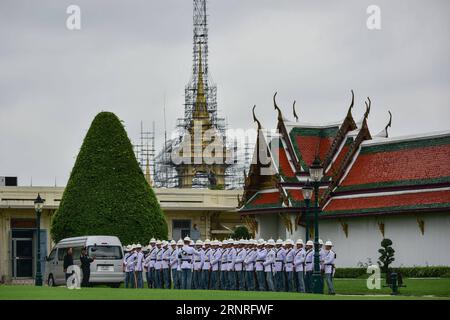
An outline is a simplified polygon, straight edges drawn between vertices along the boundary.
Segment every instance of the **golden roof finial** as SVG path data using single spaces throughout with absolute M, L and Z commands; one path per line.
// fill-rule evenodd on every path
M 198 65 L 199 63 L 198 72 L 197 91 L 197 95 L 195 104 L 193 112 L 193 118 L 209 118 L 209 114 L 207 110 L 206 98 L 204 88 L 203 72 L 202 59 L 202 51 L 200 43 L 198 47 L 199 53 L 199 58 Z

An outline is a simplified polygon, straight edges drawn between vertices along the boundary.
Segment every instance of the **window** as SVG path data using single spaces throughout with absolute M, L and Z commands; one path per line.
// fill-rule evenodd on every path
M 58 248 L 58 259 L 59 261 L 63 261 L 64 260 L 64 256 L 66 255 L 68 248 Z
M 173 220 L 173 228 L 176 229 L 190 229 L 191 221 L 189 220 Z
M 120 246 L 91 246 L 89 247 L 88 248 L 88 255 L 97 259 L 110 259 L 117 260 L 122 259 L 122 251 Z
M 55 258 L 56 254 L 56 248 L 54 248 L 49 255 L 47 259 L 47 261 L 51 261 Z

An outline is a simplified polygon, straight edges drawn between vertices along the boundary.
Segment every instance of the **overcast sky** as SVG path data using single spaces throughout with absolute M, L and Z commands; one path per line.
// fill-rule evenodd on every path
M 379 132 L 388 120 L 387 110 L 393 110 L 391 137 L 450 129 L 450 66 L 449 23 L 450 1 L 357 0 L 353 1 L 267 0 L 210 0 L 209 5 L 209 70 L 211 79 L 217 84 L 219 109 L 231 128 L 253 128 L 251 108 L 254 104 L 263 126 L 269 128 L 275 126 L 276 118 L 272 103 L 272 94 L 278 90 L 278 102 L 287 117 L 291 118 L 291 103 L 295 98 L 300 119 L 307 122 L 325 122 L 344 118 L 350 99 L 350 88 L 356 93 L 355 118 L 359 119 L 364 112 L 363 99 L 369 95 L 373 102 L 369 125 L 373 133 Z M 174 128 L 176 118 L 183 115 L 184 87 L 190 78 L 192 53 L 192 0 L 186 0 L 101 0 L 42 0 L 38 1 L 2 0 L 0 4 L 0 176 L 19 176 L 19 185 L 29 185 L 32 176 L 34 185 L 55 185 L 65 185 L 84 137 L 94 116 L 102 110 L 115 112 L 124 122 L 130 138 L 137 143 L 141 119 L 148 128 L 155 120 L 159 147 L 163 136 L 163 103 L 166 96 L 167 128 Z M 71 3 L 81 7 L 81 31 L 69 31 L 66 27 L 66 9 Z M 373 3 L 381 8 L 381 30 L 368 30 L 366 8 Z

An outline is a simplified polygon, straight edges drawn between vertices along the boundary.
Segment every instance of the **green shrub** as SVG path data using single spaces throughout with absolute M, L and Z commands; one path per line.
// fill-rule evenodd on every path
M 235 230 L 233 234 L 231 236 L 232 238 L 237 240 L 242 239 L 250 239 L 251 237 L 251 236 L 246 226 L 238 226 Z
M 145 179 L 135 157 L 131 143 L 122 124 L 115 114 L 108 112 L 102 112 L 95 117 L 85 138 L 72 171 L 61 201 L 60 205 L 53 218 L 51 232 L 52 236 L 55 241 L 68 237 L 86 235 L 113 235 L 118 236 L 123 244 L 138 243 L 146 244 L 151 237 L 163 239 L 167 238 L 167 225 L 161 209 L 153 191 Z
M 425 267 L 408 267 L 392 268 L 390 272 L 397 272 L 401 273 L 404 278 L 416 278 L 439 277 L 450 277 L 450 266 L 427 266 Z M 366 268 L 336 268 L 335 278 L 365 278 L 369 276 L 366 272 Z M 385 278 L 385 274 L 382 274 L 382 277 Z

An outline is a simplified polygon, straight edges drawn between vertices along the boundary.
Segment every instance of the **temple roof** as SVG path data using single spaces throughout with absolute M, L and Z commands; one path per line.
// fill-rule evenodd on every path
M 246 184 L 245 191 L 246 196 L 242 199 L 239 210 L 244 214 L 273 211 L 278 212 L 290 211 L 301 212 L 305 206 L 301 188 L 309 177 L 309 167 L 317 155 L 322 162 L 325 170 L 325 176 L 319 192 L 319 203 L 323 210 L 321 217 L 335 217 L 347 215 L 376 214 L 388 214 L 392 212 L 412 212 L 416 210 L 450 210 L 450 131 L 395 138 L 388 138 L 388 130 L 392 122 L 392 115 L 389 111 L 389 122 L 380 133 L 372 137 L 367 121 L 371 106 L 370 98 L 366 104 L 366 110 L 361 121 L 354 122 L 351 112 L 355 98 L 352 91 L 352 102 L 343 121 L 321 125 L 287 120 L 283 115 L 274 98 L 274 106 L 278 113 L 278 123 L 277 128 L 281 132 L 268 142 L 264 141 L 263 147 L 268 150 L 267 154 L 276 170 L 270 178 L 257 176 L 259 164 L 253 164 L 250 170 L 253 174 L 251 178 L 252 183 Z M 255 119 L 258 123 L 258 128 L 262 128 L 260 122 Z M 294 116 L 298 116 L 293 106 Z

